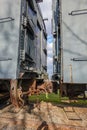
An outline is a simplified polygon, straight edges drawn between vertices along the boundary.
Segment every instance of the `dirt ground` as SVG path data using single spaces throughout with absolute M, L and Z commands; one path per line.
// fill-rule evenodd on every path
M 75 107 L 59 105 L 54 105 L 50 103 L 41 102 L 41 103 L 37 105 L 38 104 L 30 104 L 29 106 L 25 106 L 25 107 L 20 109 L 14 110 L 14 107 L 11 105 L 7 107 L 2 110 L 0 110 L 0 130 L 87 130 L 87 108 L 85 107 Z

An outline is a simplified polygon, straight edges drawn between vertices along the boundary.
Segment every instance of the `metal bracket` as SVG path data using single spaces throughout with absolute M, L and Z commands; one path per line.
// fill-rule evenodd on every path
M 71 11 L 71 13 L 67 14 L 73 16 L 79 15 L 82 15 L 87 14 L 87 9 L 84 9 L 80 10 Z
M 0 58 L 0 61 L 7 61 L 12 60 L 12 58 Z
M 15 20 L 11 17 L 7 17 L 5 18 L 0 18 L 0 23 L 4 23 L 13 21 Z
M 70 60 L 74 61 L 87 61 L 87 59 L 83 58 L 74 58 Z

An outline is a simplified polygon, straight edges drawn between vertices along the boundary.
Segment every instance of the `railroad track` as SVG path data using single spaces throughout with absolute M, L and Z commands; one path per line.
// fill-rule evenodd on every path
M 64 107 L 64 109 L 63 109 L 65 113 L 67 118 L 69 119 L 67 120 L 75 120 L 82 121 L 82 120 L 78 114 L 76 112 L 74 108 L 75 107 Z
M 0 117 L 1 121 L 0 124 L 1 122 L 1 126 L 3 123 L 3 128 L 6 129 L 22 129 L 37 130 L 44 130 L 44 129 L 48 130 L 48 128 L 51 130 L 59 130 L 57 129 L 66 130 L 72 130 L 70 129 L 75 130 L 86 130 L 85 125 L 84 127 L 80 126 L 68 125 L 56 123 L 42 121 L 38 121 L 31 119 L 27 120 L 19 119 L 15 118 L 17 119 L 13 118 L 5 118 L 7 117 L 3 118 L 5 117 Z

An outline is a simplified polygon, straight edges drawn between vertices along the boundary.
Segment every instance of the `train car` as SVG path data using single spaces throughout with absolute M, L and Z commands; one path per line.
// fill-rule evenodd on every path
M 60 88 L 62 96 L 63 95 L 67 95 L 70 97 L 74 97 L 83 94 L 84 96 L 84 94 L 87 89 L 87 35 L 87 23 L 86 25 L 87 17 L 87 6 L 86 8 L 87 1 L 85 0 L 75 0 L 77 1 L 70 0 L 64 1 L 66 0 L 55 0 L 55 3 L 53 7 L 53 27 L 54 45 L 54 73 L 53 78 L 59 80 Z
M 23 96 L 23 92 L 24 90 L 24 94 L 28 90 L 30 86 L 34 86 L 35 88 L 36 83 L 35 79 L 44 79 L 43 75 L 47 75 L 47 61 L 46 63 L 47 57 L 46 49 L 47 47 L 46 43 L 47 41 L 47 37 L 46 28 L 44 22 L 39 5 L 38 4 L 39 0 L 16 0 L 16 3 L 15 0 L 0 0 L 0 90 L 5 92 L 7 88 L 9 92 L 10 90 L 11 102 L 16 106 L 23 104 L 22 98 Z M 27 84 L 27 87 L 23 85 Z M 43 56 L 44 54 L 44 58 L 42 58 Z

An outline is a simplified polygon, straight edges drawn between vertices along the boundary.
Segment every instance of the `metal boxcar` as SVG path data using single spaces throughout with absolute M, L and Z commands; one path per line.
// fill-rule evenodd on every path
M 53 12 L 55 12 L 55 14 L 53 14 L 54 18 L 54 27 L 56 27 L 54 34 L 54 39 L 56 39 L 54 46 L 54 48 L 56 44 L 57 48 L 55 49 L 54 49 L 56 53 L 54 53 L 54 66 L 56 69 L 54 72 L 54 76 L 56 71 L 57 74 L 57 78 L 61 81 L 59 82 L 62 83 L 62 89 L 63 93 L 74 96 L 80 94 L 86 90 L 87 78 L 87 35 L 87 23 L 86 25 L 87 17 L 87 6 L 86 8 L 87 1 L 85 0 L 75 0 L 77 1 L 69 0 L 58 0 L 55 5 L 56 5 L 54 9 L 53 7 Z M 57 18 L 58 20 L 58 21 L 56 20 Z
M 47 39 L 40 35 L 44 33 L 44 30 L 46 35 L 46 29 L 45 29 L 43 19 L 39 8 L 35 0 L 17 0 L 16 2 L 13 0 L 14 1 L 8 0 L 0 0 L 0 42 L 0 79 L 14 79 L 19 78 L 20 73 L 25 73 L 25 72 L 30 70 L 35 71 L 41 71 L 41 64 L 43 61 L 43 59 L 41 57 L 41 51 L 44 52 L 41 48 L 42 45 L 45 45 L 45 47 L 44 47 L 46 50 L 46 40 Z M 42 40 L 45 39 L 45 43 Z M 45 57 L 47 57 L 46 54 Z M 45 65 L 46 67 L 46 62 Z
M 43 75 L 47 74 L 47 61 L 46 63 L 47 56 L 46 52 L 43 50 L 46 50 L 47 46 L 46 44 L 47 40 L 46 28 L 44 22 L 41 12 L 41 11 L 37 2 L 39 2 L 36 0 L 0 0 L 0 85 L 1 87 L 7 83 L 9 87 L 10 82 L 11 80 L 11 98 L 13 95 L 12 101 L 13 103 L 13 99 L 16 98 L 17 98 L 17 87 L 20 86 L 19 84 L 20 79 L 34 79 L 39 78 L 39 79 L 43 78 L 44 79 Z M 43 56 L 44 54 L 44 58 L 42 58 Z M 18 100 L 16 99 L 15 99 L 16 101 Z M 44 49 L 43 47 L 44 45 Z

